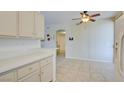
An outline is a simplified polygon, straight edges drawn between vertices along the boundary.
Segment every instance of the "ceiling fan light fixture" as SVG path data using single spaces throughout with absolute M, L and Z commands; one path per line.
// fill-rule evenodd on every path
M 87 16 L 85 15 L 84 13 L 82 16 L 83 18 Z
M 84 17 L 86 18 L 82 18 L 81 20 L 86 23 L 87 22 L 91 19 L 88 17 Z
M 80 23 L 76 24 L 79 25 L 83 23 L 91 22 L 95 22 L 96 20 L 95 21 L 94 17 L 100 16 L 100 13 L 90 15 L 86 12 L 88 11 L 83 11 L 85 12 L 80 12 L 80 16 L 82 17 L 73 19 L 71 20 L 81 20 Z

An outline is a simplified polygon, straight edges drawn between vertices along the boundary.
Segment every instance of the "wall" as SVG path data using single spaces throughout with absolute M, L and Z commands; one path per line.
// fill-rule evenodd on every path
M 36 48 L 40 48 L 41 47 L 41 43 L 40 40 L 37 40 L 25 38 L 6 38 L 0 37 L 0 59 L 8 58 L 14 56 L 21 55 L 19 54 L 25 53 L 23 52 L 29 49 Z
M 109 19 L 105 19 L 103 20 L 97 20 L 96 22 L 92 23 L 85 23 L 81 25 L 77 26 L 76 27 L 75 23 L 65 24 L 64 25 L 60 24 L 47 26 L 48 28 L 47 30 L 46 28 L 46 33 L 50 33 L 52 37 L 53 37 L 51 41 L 46 41 L 43 43 L 44 47 L 56 47 L 56 41 L 55 43 L 56 35 L 56 31 L 60 29 L 65 29 L 66 33 L 66 58 L 70 58 L 86 60 L 102 61 L 107 62 L 112 62 L 113 56 L 113 46 L 114 26 L 114 22 Z M 74 39 L 73 41 L 69 41 L 68 38 L 70 37 L 74 37 Z
M 56 31 L 60 31 L 62 27 L 62 30 L 67 31 L 69 31 L 69 27 L 70 27 L 67 23 L 66 25 L 60 24 L 56 24 L 58 25 L 49 25 L 45 27 L 45 37 L 45 41 L 42 41 L 41 44 L 42 47 L 51 48 L 56 48 Z M 49 41 L 46 40 L 47 39 L 46 35 L 49 34 L 50 34 L 51 40 Z
M 113 42 L 114 42 L 113 38 L 114 34 L 113 35 L 114 31 L 114 26 L 112 25 L 114 25 L 112 21 L 110 20 L 100 20 L 102 21 L 98 21 L 94 23 L 87 24 L 83 24 L 79 26 L 74 27 L 74 24 L 72 29 L 71 27 L 71 32 L 67 34 L 70 36 L 74 36 L 75 40 L 76 41 L 72 42 L 67 41 L 67 57 L 81 59 L 85 59 L 106 61 L 112 61 L 113 55 Z M 74 50 L 74 52 L 70 52 L 73 50 Z M 71 47 L 72 46 L 74 47 Z

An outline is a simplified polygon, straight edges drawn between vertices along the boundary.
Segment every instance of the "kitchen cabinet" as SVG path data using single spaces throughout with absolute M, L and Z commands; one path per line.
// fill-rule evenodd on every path
M 40 39 L 43 40 L 44 38 L 44 19 L 43 14 L 42 16 L 40 12 L 35 12 L 35 37 Z
M 52 57 L 50 57 L 46 59 L 41 61 L 41 81 L 44 82 L 49 82 L 53 80 L 53 66 Z
M 0 15 L 0 36 L 7 36 L 22 37 L 26 37 L 35 39 L 39 39 L 43 40 L 44 38 L 44 19 L 43 15 L 39 12 L 27 11 L 15 12 L 17 11 L 13 12 L 12 11 L 10 12 L 6 12 L 8 11 L 2 12 L 1 10 Z
M 38 71 L 39 71 L 40 67 L 39 69 L 39 63 L 38 62 L 33 64 L 32 64 L 22 67 L 18 69 L 17 68 L 18 79 L 20 79 L 24 77 L 33 72 Z
M 52 63 L 50 63 L 48 64 L 43 67 L 41 67 L 41 81 L 44 82 L 48 82 L 52 81 L 53 74 Z
M 17 78 L 16 71 L 10 71 L 12 72 L 8 72 L 2 75 L 0 75 L 0 82 L 16 82 L 17 80 Z
M 21 67 L 19 67 L 13 70 L 6 73 L 7 72 L 1 73 L 0 74 L 0 82 L 49 82 L 53 80 L 53 56 L 51 57 L 49 57 L 42 60 L 42 59 L 36 62 L 29 64 L 27 64 Z
M 21 82 L 40 82 L 40 71 L 39 62 L 38 62 L 31 64 L 23 67 L 17 70 L 18 77 L 18 81 Z
M 40 75 L 39 71 L 35 71 L 37 72 L 34 72 L 30 74 L 19 80 L 17 81 L 22 82 L 40 82 Z
M 18 12 L 14 12 L 10 11 L 12 12 L 6 11 L 1 11 L 0 14 L 0 35 L 5 36 L 16 36 L 18 33 Z
M 34 33 L 35 35 L 34 30 L 34 19 L 35 21 L 34 16 L 34 12 L 28 11 L 24 11 L 26 12 L 19 12 L 19 36 L 28 37 L 34 37 Z

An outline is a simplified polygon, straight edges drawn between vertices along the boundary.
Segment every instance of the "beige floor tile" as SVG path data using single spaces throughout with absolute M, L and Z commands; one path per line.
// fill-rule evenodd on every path
M 114 73 L 114 67 L 113 63 L 96 62 L 88 61 L 77 60 L 71 59 L 67 59 L 63 57 L 59 56 L 58 58 L 57 56 L 57 78 L 56 82 L 90 82 L 88 81 L 93 82 L 106 82 L 115 81 L 114 78 L 115 78 Z
M 85 72 L 78 72 L 78 74 L 76 78 L 76 81 L 79 82 L 88 82 L 90 80 L 90 76 L 89 73 Z
M 91 73 L 90 77 L 90 81 L 95 82 L 104 82 L 105 80 L 104 76 L 102 74 L 98 73 Z

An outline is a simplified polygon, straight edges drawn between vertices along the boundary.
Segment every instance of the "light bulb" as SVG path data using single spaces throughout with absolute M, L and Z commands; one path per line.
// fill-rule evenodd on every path
M 81 20 L 84 22 L 88 22 L 90 20 L 89 16 L 85 16 L 84 18 L 83 16 Z

